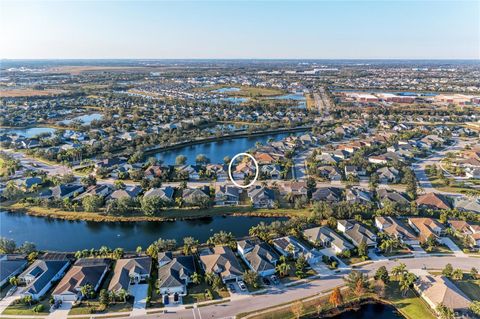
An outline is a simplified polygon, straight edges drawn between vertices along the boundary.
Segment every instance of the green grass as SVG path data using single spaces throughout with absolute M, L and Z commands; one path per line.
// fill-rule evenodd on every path
M 431 311 L 426 303 L 411 290 L 403 297 L 399 287 L 398 282 L 390 282 L 386 287 L 386 300 L 392 303 L 406 318 L 411 319 L 434 319 L 436 318 Z
M 2 315 L 43 315 L 49 314 L 50 304 L 49 305 L 49 300 L 47 298 L 39 302 L 44 305 L 44 308 L 42 312 L 37 313 L 33 311 L 33 309 L 37 304 L 28 305 L 22 304 L 24 303 L 15 302 L 11 304 L 3 311 Z
M 470 299 L 475 300 L 480 300 L 480 279 L 466 279 L 462 280 L 454 280 L 454 284 L 467 295 Z
M 186 304 L 198 303 L 199 302 L 207 301 L 210 300 L 206 298 L 205 291 L 207 289 L 211 289 L 214 299 L 219 299 L 229 297 L 230 295 L 225 286 L 219 290 L 213 290 L 209 285 L 204 282 L 197 285 L 192 285 L 188 287 L 187 292 L 188 290 L 188 295 L 183 298 L 183 303 Z
M 99 313 L 122 312 L 130 312 L 133 308 L 133 299 L 135 298 L 130 298 L 126 303 L 118 302 L 114 304 L 110 304 L 109 306 L 105 308 L 96 300 L 88 300 L 84 301 L 79 305 L 74 307 L 70 310 L 69 315 L 77 315 Z

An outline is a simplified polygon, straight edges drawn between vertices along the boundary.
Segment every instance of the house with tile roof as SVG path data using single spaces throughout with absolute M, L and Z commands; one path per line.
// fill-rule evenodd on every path
M 191 277 L 196 271 L 194 258 L 190 255 L 186 256 L 178 256 L 174 257 L 172 252 L 163 252 L 158 254 L 158 287 L 161 295 L 179 294 L 177 295 L 182 296 L 187 295 L 187 289 L 188 285 L 191 281 Z
M 419 234 L 420 242 L 425 242 L 431 237 L 438 239 L 444 233 L 445 227 L 441 223 L 436 220 L 431 218 L 416 217 L 408 219 L 408 224 Z
M 38 300 L 45 295 L 46 292 L 51 288 L 53 283 L 57 281 L 64 275 L 66 270 L 70 264 L 70 260 L 43 260 L 39 259 L 34 262 L 21 274 L 18 277 L 19 282 L 25 285 L 25 287 L 21 294 L 24 296 L 31 296 L 33 300 Z
M 338 254 L 353 249 L 354 247 L 353 245 L 340 235 L 326 226 L 322 226 L 320 227 L 316 227 L 303 230 L 303 236 L 311 243 L 316 246 L 319 246 L 327 248 L 330 247 Z
M 145 282 L 150 276 L 152 261 L 151 257 L 146 256 L 144 257 L 126 258 L 117 260 L 115 266 L 113 275 L 108 287 L 108 290 L 117 292 L 121 290 L 129 291 L 130 285 L 137 284 L 141 282 Z
M 224 283 L 231 281 L 237 281 L 242 280 L 244 271 L 242 267 L 231 248 L 227 246 L 215 246 L 215 247 L 202 250 L 199 257 L 201 265 L 205 272 L 206 273 L 212 272 L 220 276 Z
M 410 245 L 418 245 L 419 241 L 415 233 L 409 227 L 399 220 L 395 218 L 389 216 L 383 217 L 378 215 L 375 219 L 375 224 L 378 229 L 382 232 L 388 235 L 389 237 L 394 238 L 405 244 Z
M 238 252 L 241 257 L 245 262 L 250 269 L 255 272 L 260 276 L 269 276 L 275 274 L 276 270 L 275 268 L 279 258 L 278 254 L 272 249 L 270 247 L 267 243 L 263 242 L 258 239 L 246 239 L 237 242 L 237 248 Z
M 364 226 L 357 222 L 353 220 L 337 220 L 337 229 L 343 233 L 345 237 L 353 242 L 356 247 L 359 247 L 363 242 L 368 247 L 376 247 L 377 243 L 377 236 L 371 231 Z

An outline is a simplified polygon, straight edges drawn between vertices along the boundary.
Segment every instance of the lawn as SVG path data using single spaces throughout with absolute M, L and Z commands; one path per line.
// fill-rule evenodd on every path
M 267 88 L 247 86 L 229 85 L 216 85 L 202 88 L 198 88 L 195 90 L 207 91 L 211 92 L 218 89 L 222 88 L 231 87 L 236 87 L 240 89 L 240 91 L 225 92 L 224 94 L 232 96 L 251 97 L 263 97 L 280 95 L 284 93 L 282 90 L 273 88 Z
M 475 300 L 480 300 L 480 279 L 476 279 L 476 280 L 469 278 L 471 279 L 458 280 L 454 280 L 454 284 L 467 295 L 470 299 Z
M 134 298 L 130 298 L 126 303 L 120 302 L 110 304 L 109 306 L 105 308 L 101 306 L 98 300 L 87 300 L 83 302 L 77 306 L 72 307 L 68 315 L 77 315 L 98 313 L 117 312 L 130 312 L 133 308 L 133 304 Z
M 188 295 L 183 298 L 183 303 L 186 304 L 196 303 L 206 301 L 208 300 L 205 294 L 205 289 L 211 289 L 214 299 L 218 299 L 225 298 L 229 297 L 230 295 L 225 286 L 219 290 L 213 290 L 210 285 L 203 282 L 197 285 L 192 285 L 188 287 Z
M 296 269 L 295 266 L 295 261 L 287 261 L 290 267 L 290 269 L 288 273 L 288 276 L 282 277 L 281 276 L 280 281 L 284 284 L 285 284 L 303 279 L 299 277 L 295 274 Z M 305 272 L 305 278 L 315 275 L 316 275 L 316 272 L 312 269 L 307 269 Z
M 453 254 L 453 252 L 445 245 L 440 244 L 435 246 L 434 246 L 432 250 L 426 252 L 433 254 L 437 253 L 448 254 Z
M 42 312 L 37 313 L 33 311 L 33 308 L 38 304 L 26 305 L 22 303 L 17 303 L 15 302 L 11 304 L 3 311 L 2 315 L 44 315 L 42 316 L 49 314 L 50 305 L 49 302 L 49 298 L 46 298 L 41 301 L 40 300 L 40 304 L 43 304 L 44 308 Z
M 435 317 L 425 302 L 421 298 L 417 296 L 413 290 L 409 290 L 405 297 L 402 294 L 399 288 L 398 282 L 390 282 L 386 287 L 386 295 L 385 299 L 393 304 L 406 318 L 411 319 L 435 319 Z

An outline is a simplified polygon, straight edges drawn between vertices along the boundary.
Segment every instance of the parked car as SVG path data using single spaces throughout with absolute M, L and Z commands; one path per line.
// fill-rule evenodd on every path
M 164 305 L 168 305 L 169 303 L 169 296 L 167 295 L 163 295 L 163 303 Z
M 276 285 L 278 285 L 280 283 L 278 277 L 276 275 L 272 275 L 271 278 L 272 282 Z
M 238 285 L 240 289 L 240 290 L 245 291 L 247 290 L 247 288 L 244 282 L 243 281 L 239 281 L 238 284 Z
M 17 286 L 13 286 L 13 287 L 9 289 L 5 296 L 8 297 L 14 294 L 18 287 Z
M 237 292 L 236 291 L 235 286 L 232 284 L 228 284 L 228 289 L 233 293 Z
M 263 277 L 262 279 L 263 283 L 267 286 L 270 286 L 271 284 L 270 280 L 266 277 Z

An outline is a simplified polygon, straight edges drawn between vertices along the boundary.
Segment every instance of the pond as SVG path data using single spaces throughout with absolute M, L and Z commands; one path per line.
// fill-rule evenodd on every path
M 223 163 L 224 156 L 228 156 L 232 157 L 238 153 L 246 151 L 254 147 L 257 142 L 265 144 L 271 139 L 277 141 L 292 135 L 292 133 L 276 133 L 278 134 L 273 134 L 258 136 L 236 138 L 234 139 L 229 139 L 213 142 L 205 143 L 184 147 L 169 151 L 163 151 L 155 154 L 154 156 L 158 159 L 162 160 L 164 164 L 170 165 L 174 165 L 176 157 L 180 155 L 183 155 L 187 157 L 187 164 L 195 164 L 195 159 L 198 154 L 204 154 L 208 159 L 209 157 L 211 163 Z M 299 135 L 304 133 L 295 133 Z
M 46 133 L 53 134 L 56 130 L 57 129 L 46 127 L 34 127 L 30 128 L 18 128 L 0 129 L 0 134 L 16 135 L 23 136 L 27 138 L 32 138 L 38 135 Z
M 220 88 L 212 91 L 210 92 L 217 93 L 227 93 L 234 92 L 238 92 L 242 89 L 235 87 L 223 87 L 225 88 Z
M 400 314 L 398 312 L 393 306 L 382 304 L 376 303 L 378 304 L 368 304 L 361 306 L 359 310 L 356 311 L 354 310 L 349 311 L 336 316 L 330 318 L 339 319 L 399 319 L 405 318 Z
M 295 107 L 300 108 L 306 108 L 306 100 L 304 95 L 302 94 L 304 93 L 289 93 L 291 94 L 287 94 L 278 96 L 271 97 L 268 99 L 284 100 L 288 100 L 297 102 L 295 106 Z
M 275 220 L 286 220 L 286 218 L 277 218 L 237 216 L 219 216 L 208 218 L 167 222 L 133 222 L 129 223 L 121 222 L 112 223 L 104 222 L 69 221 L 65 220 L 32 216 L 21 213 L 0 212 L 0 236 L 10 238 L 20 244 L 26 241 L 34 242 L 39 249 L 65 251 L 74 251 L 83 249 L 98 248 L 103 245 L 113 248 L 122 247 L 127 250 L 134 250 L 139 246 L 145 248 L 158 238 L 171 239 L 176 239 L 178 244 L 182 243 L 184 237 L 191 236 L 204 243 L 212 234 L 221 230 L 233 233 L 237 237 L 248 236 L 248 230 L 262 221 L 269 223 Z
M 103 115 L 98 113 L 91 113 L 93 114 L 88 114 L 80 116 L 70 119 L 59 122 L 67 125 L 71 123 L 75 120 L 81 121 L 80 122 L 84 125 L 89 125 L 92 121 L 97 120 L 101 120 L 103 117 Z
M 225 103 L 238 104 L 244 103 L 248 101 L 249 99 L 250 98 L 238 97 L 223 97 L 225 98 L 210 99 L 209 101 L 216 104 L 223 102 Z

